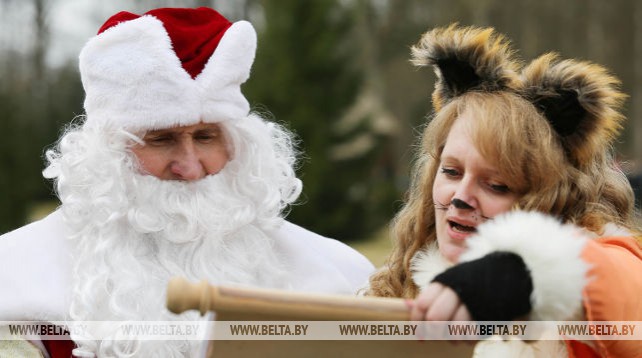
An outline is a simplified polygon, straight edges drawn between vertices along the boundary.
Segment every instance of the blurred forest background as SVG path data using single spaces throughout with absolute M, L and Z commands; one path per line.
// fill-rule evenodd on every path
M 565 57 L 576 57 L 604 64 L 623 81 L 623 88 L 630 96 L 625 109 L 630 121 L 617 147 L 624 166 L 636 174 L 642 155 L 642 2 L 634 0 L 371 0 L 232 0 L 190 1 L 0 0 L 0 221 L 0 234 L 16 228 L 54 209 L 57 204 L 51 184 L 42 178 L 44 149 L 56 141 L 66 123 L 82 113 L 83 92 L 77 68 L 77 55 L 84 44 L 110 15 L 122 10 L 140 13 L 161 6 L 178 7 L 211 6 L 233 21 L 247 19 L 253 23 L 259 34 L 258 50 L 252 76 L 243 89 L 254 109 L 287 126 L 299 135 L 303 155 L 299 173 L 304 183 L 304 192 L 300 204 L 292 208 L 288 219 L 321 234 L 350 242 L 367 239 L 384 228 L 399 207 L 406 187 L 417 133 L 431 111 L 429 99 L 434 79 L 433 71 L 414 69 L 409 62 L 409 49 L 427 29 L 456 22 L 465 25 L 492 26 L 512 39 L 522 58 L 529 60 L 552 49 Z

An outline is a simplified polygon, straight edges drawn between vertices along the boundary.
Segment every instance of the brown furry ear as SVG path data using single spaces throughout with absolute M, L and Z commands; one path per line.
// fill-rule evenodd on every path
M 618 90 L 620 84 L 619 80 L 609 74 L 605 68 L 591 63 L 573 60 L 559 61 L 557 54 L 549 53 L 539 57 L 524 69 L 522 73 L 525 94 L 544 115 L 558 134 L 569 159 L 575 164 L 583 164 L 598 151 L 604 151 L 621 131 L 624 118 L 620 110 L 626 96 Z
M 438 79 L 432 96 L 434 110 L 439 111 L 449 100 L 470 90 L 495 91 L 517 88 L 519 80 L 517 73 L 518 63 L 512 59 L 513 52 L 510 48 L 507 40 L 491 28 L 458 27 L 455 23 L 446 28 L 436 28 L 424 34 L 418 44 L 412 47 L 412 62 L 418 66 L 433 66 Z

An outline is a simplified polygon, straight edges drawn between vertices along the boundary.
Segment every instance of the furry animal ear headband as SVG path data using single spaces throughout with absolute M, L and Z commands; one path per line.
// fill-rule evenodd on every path
M 413 63 L 418 66 L 433 66 L 437 79 L 432 97 L 434 109 L 438 111 L 452 99 L 468 91 L 494 92 L 501 91 L 514 92 L 531 101 L 545 117 L 558 135 L 570 161 L 577 165 L 585 163 L 598 152 L 606 149 L 620 132 L 624 118 L 620 110 L 626 96 L 618 90 L 620 81 L 609 74 L 605 68 L 595 64 L 574 60 L 559 60 L 557 55 L 551 53 L 540 56 L 523 69 L 520 63 L 516 60 L 507 40 L 491 28 L 458 27 L 454 24 L 445 28 L 438 28 L 425 33 L 418 44 L 412 48 Z

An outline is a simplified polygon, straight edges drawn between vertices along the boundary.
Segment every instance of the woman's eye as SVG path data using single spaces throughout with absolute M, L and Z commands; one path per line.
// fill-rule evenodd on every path
M 509 187 L 507 185 L 499 184 L 489 184 L 489 187 L 495 192 L 502 194 L 508 193 L 511 191 Z
M 458 170 L 452 168 L 448 168 L 442 167 L 440 171 L 448 177 L 456 177 L 460 174 Z

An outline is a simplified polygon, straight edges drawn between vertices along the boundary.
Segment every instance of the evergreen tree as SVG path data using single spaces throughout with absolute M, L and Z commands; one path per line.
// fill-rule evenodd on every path
M 32 210 L 41 204 L 49 202 L 55 203 L 56 199 L 49 181 L 42 177 L 44 166 L 44 150 L 55 142 L 62 127 L 73 118 L 74 114 L 82 113 L 82 103 L 83 93 L 76 67 L 71 65 L 55 70 L 49 70 L 48 76 L 39 81 L 12 81 L 12 86 L 0 87 L 0 106 L 4 115 L 0 123 L 0 133 L 4 133 L 4 139 L 0 143 L 0 187 L 2 191 L 0 198 L 0 233 L 4 233 L 27 223 L 31 218 Z
M 297 133 L 301 142 L 300 148 L 304 154 L 298 176 L 303 180 L 304 188 L 300 205 L 294 206 L 289 216 L 290 220 L 316 232 L 343 240 L 349 240 L 366 236 L 371 230 L 379 228 L 387 222 L 393 209 L 384 203 L 397 195 L 386 180 L 372 180 L 371 175 L 382 179 L 381 166 L 376 165 L 384 148 L 379 146 L 380 138 L 372 132 L 367 120 L 348 121 L 342 120 L 355 102 L 356 95 L 362 84 L 359 69 L 349 61 L 359 49 L 351 36 L 353 15 L 351 9 L 333 0 L 304 1 L 302 0 L 262 1 L 266 26 L 260 30 L 257 56 L 252 77 L 245 89 L 251 103 L 263 105 L 276 119 Z M 383 211 L 384 215 L 375 215 Z

